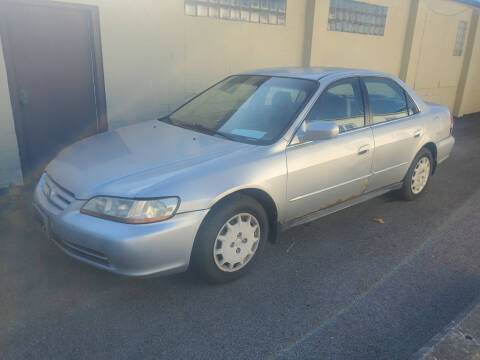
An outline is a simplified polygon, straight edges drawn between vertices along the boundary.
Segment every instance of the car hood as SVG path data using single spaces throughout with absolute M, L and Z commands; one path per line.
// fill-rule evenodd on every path
M 77 199 L 87 199 L 96 195 L 108 195 L 132 197 L 149 188 L 156 185 L 164 179 L 187 169 L 205 162 L 212 161 L 235 152 L 242 151 L 256 146 L 232 141 L 215 136 L 211 136 L 157 121 L 152 120 L 90 137 L 74 144 L 63 150 L 46 168 L 47 174 L 58 184 L 74 194 Z M 157 194 L 163 196 L 169 194 Z

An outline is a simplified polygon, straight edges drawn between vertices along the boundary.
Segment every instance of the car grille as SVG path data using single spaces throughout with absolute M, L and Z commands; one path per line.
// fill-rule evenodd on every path
M 60 210 L 63 210 L 71 204 L 75 199 L 74 194 L 61 186 L 46 174 L 45 173 L 44 180 L 42 187 L 42 191 L 48 201 L 54 206 Z

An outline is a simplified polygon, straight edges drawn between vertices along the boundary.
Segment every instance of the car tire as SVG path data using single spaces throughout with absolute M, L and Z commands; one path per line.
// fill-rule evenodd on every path
M 420 196 L 425 190 L 428 184 L 433 168 L 433 157 L 431 151 L 426 148 L 422 148 L 414 159 L 405 177 L 401 191 L 403 199 L 409 201 L 414 200 Z
M 223 283 L 235 280 L 242 276 L 252 268 L 262 253 L 265 243 L 268 238 L 269 226 L 268 217 L 262 205 L 251 197 L 241 194 L 236 194 L 212 207 L 197 233 L 192 253 L 192 269 L 204 279 L 212 283 Z

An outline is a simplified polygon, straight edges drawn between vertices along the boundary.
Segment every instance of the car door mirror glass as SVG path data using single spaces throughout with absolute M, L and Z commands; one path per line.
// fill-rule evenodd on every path
M 302 134 L 300 134 L 299 138 L 301 142 L 305 142 L 321 140 L 325 140 L 335 138 L 339 133 L 339 127 L 335 122 L 331 121 L 326 121 L 319 120 L 315 121 L 309 121 L 302 126 L 303 129 L 301 130 Z

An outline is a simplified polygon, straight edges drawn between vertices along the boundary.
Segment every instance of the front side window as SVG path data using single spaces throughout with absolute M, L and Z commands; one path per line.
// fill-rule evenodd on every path
M 363 127 L 365 126 L 365 122 L 364 109 L 360 87 L 360 83 L 358 79 L 349 79 L 337 82 L 326 89 L 315 104 L 307 118 L 307 121 L 315 121 L 319 120 L 328 121 L 333 121 L 339 126 L 340 132 L 343 132 Z
M 167 119 L 171 124 L 197 130 L 225 135 L 236 140 L 262 144 L 271 143 L 280 137 L 318 86 L 317 82 L 308 80 L 254 75 L 239 75 L 227 78 L 196 97 L 171 114 Z
M 394 82 L 390 80 L 381 78 L 374 78 L 370 79 L 368 78 L 364 80 L 369 99 L 370 107 L 373 118 L 373 124 L 376 124 L 400 118 L 407 117 L 409 114 L 406 102 L 405 94 L 402 88 Z

